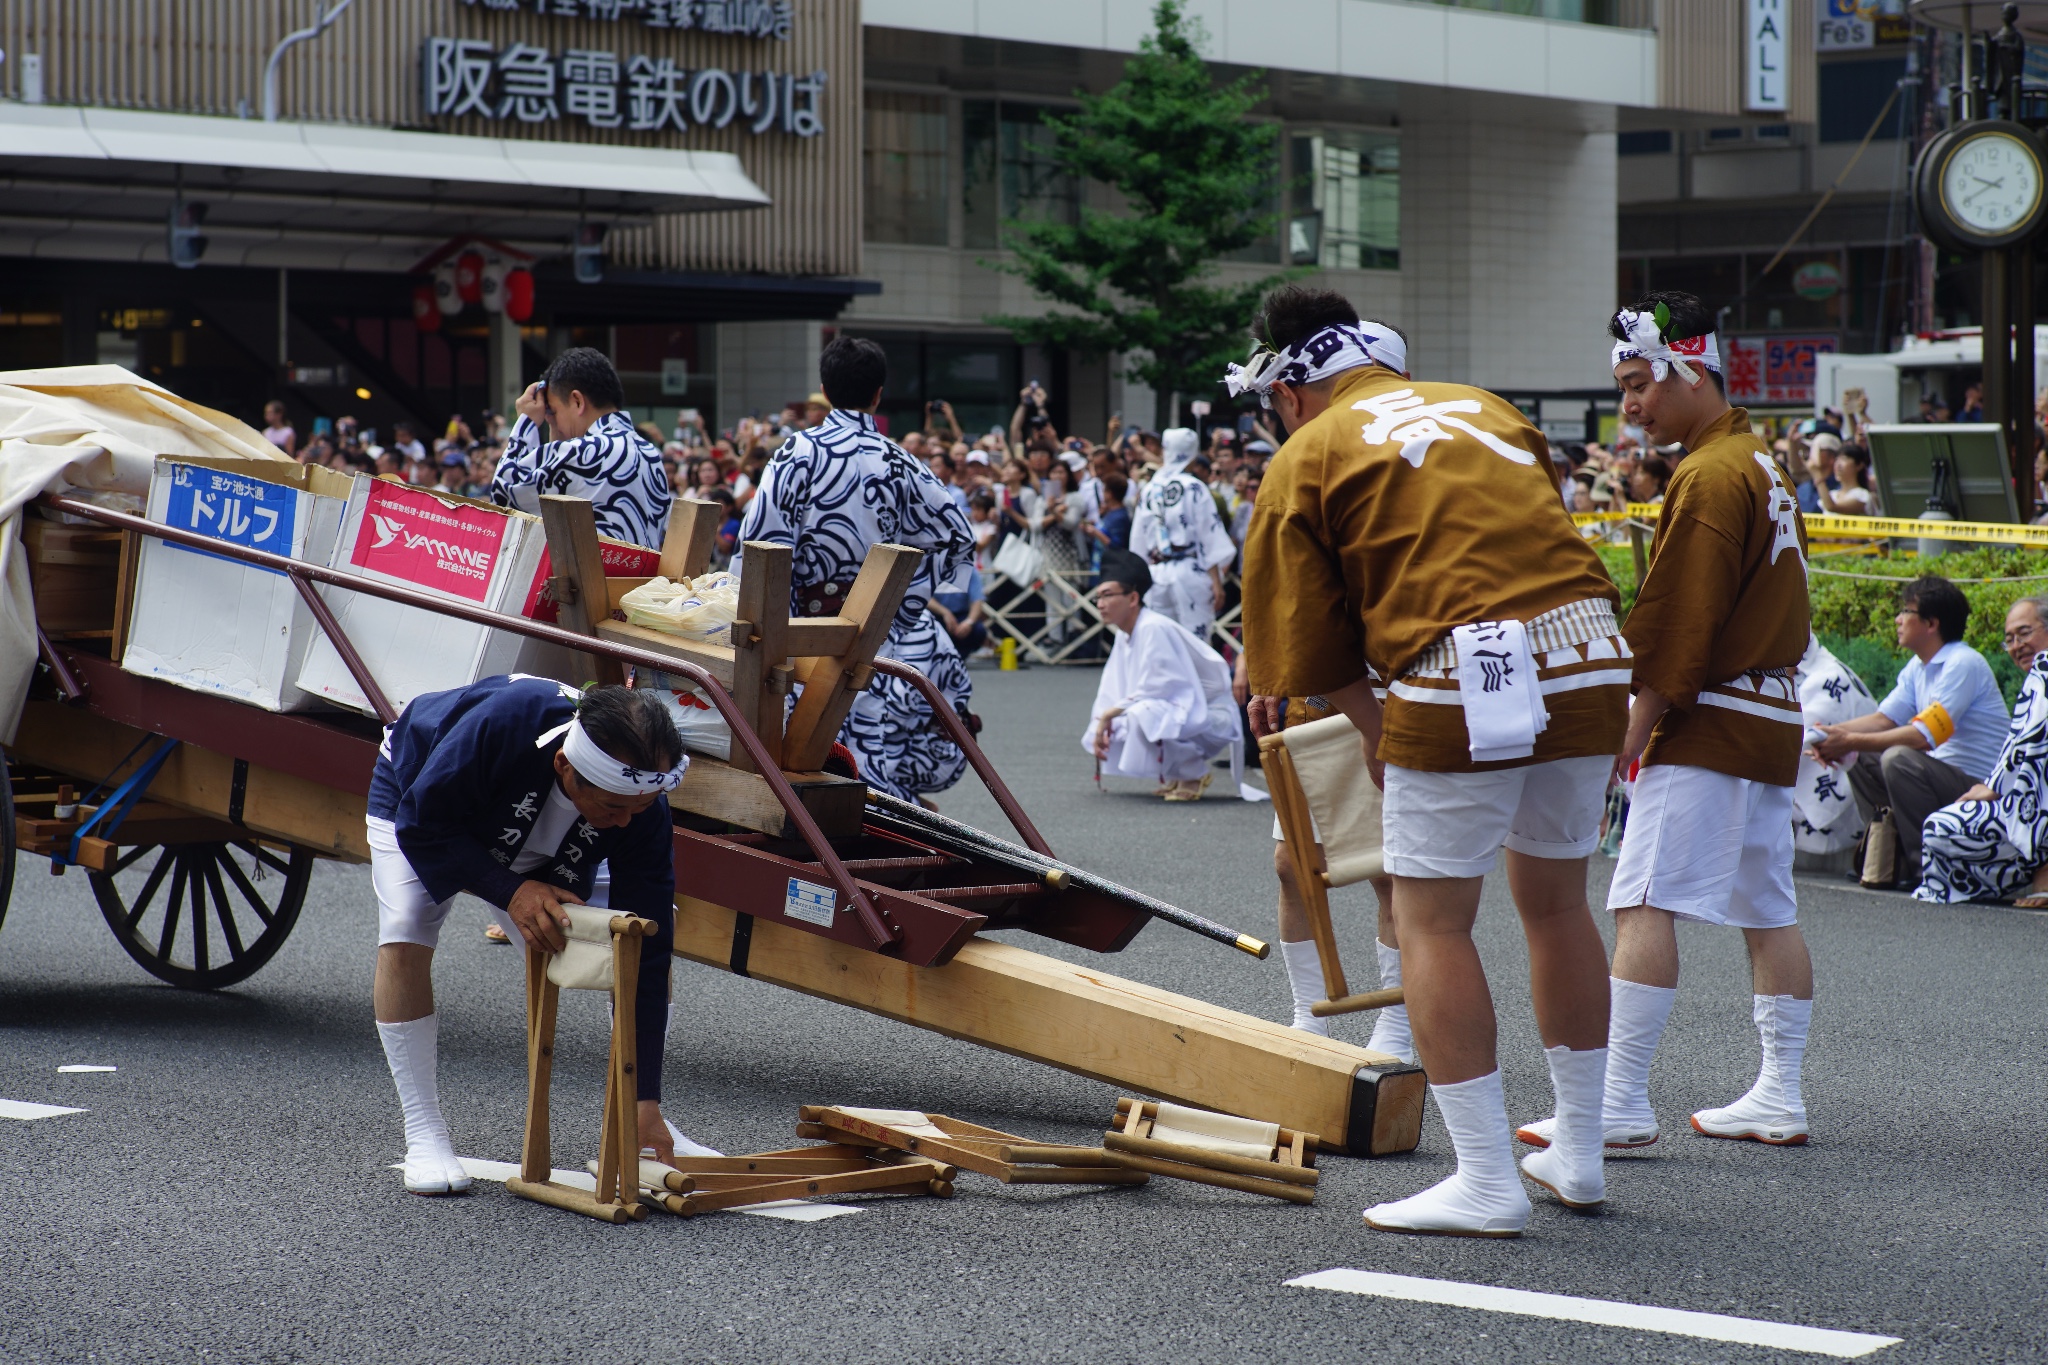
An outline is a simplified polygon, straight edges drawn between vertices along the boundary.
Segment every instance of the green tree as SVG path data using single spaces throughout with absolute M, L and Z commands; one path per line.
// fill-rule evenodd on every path
M 1122 353 L 1127 378 L 1151 386 L 1157 397 L 1156 422 L 1166 424 L 1172 394 L 1210 396 L 1228 362 L 1243 359 L 1245 328 L 1263 292 L 1290 277 L 1283 273 L 1234 287 L 1209 283 L 1215 260 L 1268 236 L 1275 230 L 1276 125 L 1249 117 L 1266 95 L 1256 73 L 1219 88 L 1197 48 L 1201 27 L 1184 13 L 1181 0 L 1158 0 L 1154 31 L 1127 62 L 1120 83 L 1099 95 L 1082 94 L 1078 112 L 1044 120 L 1055 134 L 1054 159 L 1068 174 L 1114 187 L 1129 208 L 1124 214 L 1081 208 L 1078 223 L 1006 221 L 1005 244 L 1015 256 L 992 267 L 1023 278 L 1033 291 L 1061 308 L 1040 317 L 991 316 L 1024 341 L 1093 354 Z

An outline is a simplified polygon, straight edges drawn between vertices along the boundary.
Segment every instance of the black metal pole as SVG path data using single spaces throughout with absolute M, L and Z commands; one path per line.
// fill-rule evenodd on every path
M 2035 337 L 2036 239 L 2012 250 L 2011 292 L 2014 341 L 2011 370 L 2012 416 L 2009 433 L 2016 477 L 2015 489 L 2021 523 L 2030 522 L 2037 511 L 2034 505 L 2034 408 L 2037 383 Z
M 1997 424 L 2011 431 L 2011 326 L 2009 253 L 2003 249 L 1986 249 L 1979 256 L 1982 309 L 1982 361 L 1980 385 L 1984 421 Z M 2009 448 L 2009 457 L 2017 458 Z

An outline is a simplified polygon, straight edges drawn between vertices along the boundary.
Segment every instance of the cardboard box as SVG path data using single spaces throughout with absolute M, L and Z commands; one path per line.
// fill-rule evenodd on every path
M 502 612 L 517 612 L 528 598 L 546 548 L 538 517 L 391 481 L 357 475 L 329 565 L 340 572 Z M 417 695 L 460 687 L 487 676 L 520 671 L 525 638 L 426 610 L 331 587 L 323 592 L 344 632 L 393 707 L 402 710 Z M 304 691 L 365 714 L 373 711 L 335 647 L 323 638 L 312 646 L 297 682 Z
M 300 711 L 316 703 L 294 684 L 307 653 L 322 631 L 288 575 L 145 536 L 141 541 L 123 667 L 131 672 L 276 711 Z M 146 514 L 150 520 L 236 545 L 323 564 L 329 559 L 345 508 L 351 480 L 329 470 L 281 461 L 160 458 L 154 466 Z

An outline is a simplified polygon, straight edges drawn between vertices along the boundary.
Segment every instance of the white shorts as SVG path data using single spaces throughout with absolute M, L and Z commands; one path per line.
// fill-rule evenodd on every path
M 1795 924 L 1797 909 L 1793 879 L 1793 789 L 1749 780 L 1694 766 L 1658 764 L 1640 769 L 1608 898 L 1610 911 L 1646 905 L 1689 919 L 1744 928 L 1781 928 Z
M 454 904 L 453 900 L 435 901 L 399 848 L 393 822 L 376 817 L 366 817 L 366 831 L 371 853 L 372 884 L 379 903 L 379 945 L 405 943 L 437 948 L 440 930 Z M 590 904 L 600 906 L 608 904 L 608 868 L 601 864 L 594 876 Z M 486 902 L 486 908 L 512 941 L 523 944 L 525 938 L 503 910 Z
M 1423 772 L 1387 765 L 1383 809 L 1386 869 L 1392 876 L 1422 878 L 1468 878 L 1485 876 L 1494 869 L 1500 847 L 1540 858 L 1575 859 L 1588 857 L 1596 846 L 1612 759 L 1599 756 L 1562 759 L 1522 767 L 1467 773 Z

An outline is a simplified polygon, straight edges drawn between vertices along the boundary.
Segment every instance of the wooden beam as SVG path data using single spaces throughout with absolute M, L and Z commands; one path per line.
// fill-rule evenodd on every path
M 760 737 L 768 753 L 784 766 L 808 770 L 822 768 L 826 755 L 822 754 L 805 764 L 791 764 L 783 753 L 783 711 L 780 697 L 768 694 L 771 671 L 787 659 L 792 550 L 789 546 L 765 542 L 749 542 L 744 546 L 737 616 L 731 637 L 735 658 L 732 694 L 745 721 Z M 736 743 L 731 756 L 736 767 L 751 768 L 752 763 Z
M 563 629 L 587 636 L 597 635 L 596 625 L 609 619 L 610 608 L 602 552 L 591 503 L 584 499 L 545 494 L 540 496 L 541 516 L 548 544 L 552 584 L 557 585 L 558 622 Z M 624 680 L 623 667 L 615 660 L 605 656 L 583 655 L 592 675 L 600 685 L 621 685 Z
M 735 652 L 727 645 L 689 640 L 629 623 L 606 620 L 599 622 L 596 633 L 599 638 L 671 656 L 704 667 L 729 693 L 734 685 Z
M 253 834 L 303 846 L 324 855 L 360 862 L 368 861 L 364 798 L 251 763 L 243 804 L 243 827 Z M 28 701 L 14 744 L 7 749 L 9 759 L 79 778 L 90 786 L 116 770 L 146 732 L 58 702 Z M 234 789 L 234 760 L 228 756 L 186 742 L 167 759 L 149 788 L 148 798 L 220 820 L 227 820 Z
M 673 582 L 702 576 L 708 569 L 723 511 L 720 504 L 686 497 L 673 503 L 659 564 L 659 574 Z
M 762 775 L 701 755 L 693 755 L 682 784 L 669 798 L 677 809 L 781 838 L 801 837 L 785 810 Z M 866 783 L 821 772 L 785 774 L 799 799 L 828 838 L 850 837 L 860 833 L 865 807 Z
M 1424 1074 L 1394 1058 L 1107 974 L 1093 962 L 1069 963 L 984 937 L 969 941 L 945 966 L 921 968 L 761 919 L 752 922 L 744 968 L 746 975 L 1151 1095 L 1318 1133 L 1326 1146 L 1360 1155 L 1410 1151 L 1420 1138 Z M 713 967 L 732 969 L 736 912 L 693 897 L 677 897 L 676 954 Z
M 857 693 L 868 685 L 871 661 L 886 638 L 903 595 L 923 556 L 920 550 L 885 544 L 871 547 L 839 615 L 859 627 L 851 643 L 834 656 L 802 659 L 797 666 L 797 677 L 804 689 L 789 719 L 783 758 L 785 766 L 806 769 L 821 768 Z
M 622 599 L 630 592 L 643 586 L 652 580 L 652 576 L 641 575 L 639 576 L 610 576 L 606 580 L 608 611 L 614 613 L 624 611 Z
M 796 619 L 789 622 L 787 640 L 790 655 L 798 657 L 839 656 L 853 646 L 860 630 L 858 623 L 846 616 Z

